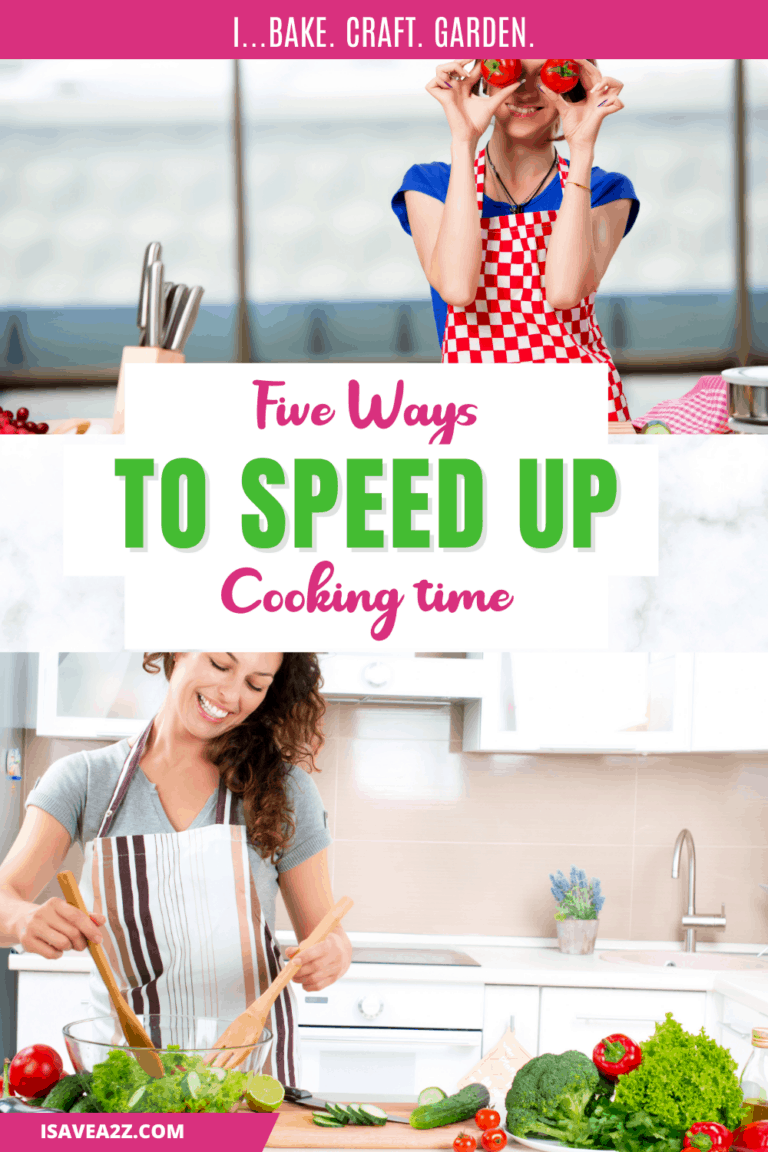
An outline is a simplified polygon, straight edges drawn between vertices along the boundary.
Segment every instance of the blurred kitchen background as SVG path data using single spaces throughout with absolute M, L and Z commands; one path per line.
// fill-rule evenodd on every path
M 449 158 L 449 138 L 441 108 L 422 91 L 435 65 L 433 61 L 245 62 L 0 60 L 0 399 L 5 407 L 28 406 L 33 420 L 73 415 L 109 416 L 122 346 L 136 342 L 135 305 L 144 246 L 151 240 L 161 240 L 169 279 L 206 287 L 203 310 L 185 351 L 193 361 L 435 361 L 439 353 L 427 287 L 413 248 L 388 205 L 411 163 Z M 616 255 L 597 299 L 600 324 L 625 379 L 630 407 L 638 416 L 659 399 L 681 395 L 701 373 L 768 359 L 768 61 L 600 61 L 604 72 L 624 79 L 626 111 L 604 123 L 596 163 L 632 178 L 642 204 L 637 224 Z
M 600 939 L 680 942 L 687 894 L 686 871 L 678 882 L 669 875 L 674 841 L 681 827 L 691 829 L 697 849 L 697 907 L 728 910 L 726 930 L 700 929 L 699 939 L 717 944 L 768 944 L 768 837 L 768 654 L 526 653 L 321 655 L 328 709 L 316 783 L 325 802 L 334 843 L 330 851 L 334 888 L 356 900 L 346 926 L 358 932 L 554 939 L 555 928 L 548 873 L 574 865 L 601 879 L 607 902 L 601 916 Z M 142 671 L 139 653 L 86 653 L 0 654 L 0 793 L 0 858 L 18 829 L 22 799 L 53 761 L 78 749 L 99 747 L 140 730 L 165 696 L 165 680 Z M 7 777 L 4 752 L 13 746 L 21 752 L 20 784 Z M 74 848 L 68 861 L 78 875 L 82 858 Z M 278 928 L 290 926 L 281 909 Z

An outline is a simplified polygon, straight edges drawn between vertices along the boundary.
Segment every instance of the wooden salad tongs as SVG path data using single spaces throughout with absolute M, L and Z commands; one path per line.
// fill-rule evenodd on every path
M 272 1006 L 280 993 L 299 970 L 301 965 L 300 955 L 303 951 L 324 940 L 338 925 L 354 904 L 350 897 L 343 897 L 321 920 L 308 937 L 299 944 L 296 953 L 264 992 L 241 1013 L 216 1041 L 212 1047 L 231 1050 L 214 1057 L 211 1053 L 205 1061 L 228 1069 L 234 1069 L 245 1060 L 263 1032 Z
M 152 1077 L 161 1078 L 165 1075 L 161 1060 L 149 1036 L 128 1004 L 123 997 L 102 946 L 89 941 L 88 947 L 95 964 L 105 984 L 127 1042 L 140 1066 Z M 87 915 L 89 914 L 75 878 L 71 871 L 65 870 L 56 875 L 66 902 Z

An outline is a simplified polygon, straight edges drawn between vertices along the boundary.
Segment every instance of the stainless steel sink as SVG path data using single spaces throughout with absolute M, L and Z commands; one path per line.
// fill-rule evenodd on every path
M 768 959 L 739 954 L 716 953 L 651 950 L 639 951 L 617 951 L 603 952 L 599 954 L 601 959 L 610 963 L 625 964 L 637 964 L 658 967 L 675 967 L 689 969 L 716 970 L 757 970 L 768 972 Z

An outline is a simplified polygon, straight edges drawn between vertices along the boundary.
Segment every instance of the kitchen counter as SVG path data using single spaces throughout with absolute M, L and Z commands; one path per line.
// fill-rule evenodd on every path
M 566 956 L 552 946 L 465 945 L 459 937 L 452 939 L 451 946 L 466 952 L 480 967 L 398 964 L 351 964 L 348 978 L 369 980 L 379 983 L 405 981 L 412 982 L 520 986 L 678 990 L 718 992 L 753 1010 L 768 1014 L 768 973 L 656 967 L 642 963 L 609 962 L 600 958 L 601 951 L 636 950 L 660 947 L 670 950 L 677 948 L 676 944 L 608 941 L 591 956 Z M 90 972 L 90 960 L 88 954 L 70 953 L 55 962 L 33 954 L 10 954 L 9 966 L 12 970 L 34 972 Z M 352 933 L 353 943 L 371 945 L 373 940 L 357 941 Z

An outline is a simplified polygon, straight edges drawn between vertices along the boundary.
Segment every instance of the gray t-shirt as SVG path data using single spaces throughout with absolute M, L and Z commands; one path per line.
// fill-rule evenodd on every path
M 98 750 L 77 752 L 55 762 L 43 775 L 27 798 L 26 804 L 39 807 L 58 820 L 81 847 L 96 837 L 130 748 L 127 739 Z M 279 874 L 297 866 L 329 845 L 332 841 L 327 828 L 327 814 L 314 781 L 300 768 L 292 767 L 286 778 L 286 786 L 296 825 L 295 834 L 286 851 L 275 864 L 261 858 L 257 851 L 249 845 L 249 859 L 262 911 L 270 929 L 274 931 L 275 907 Z M 138 768 L 112 824 L 109 836 L 147 835 L 175 832 L 160 802 L 156 787 Z M 193 829 L 215 824 L 217 792 L 212 795 L 190 825 Z M 245 824 L 241 801 L 233 797 L 235 823 Z

